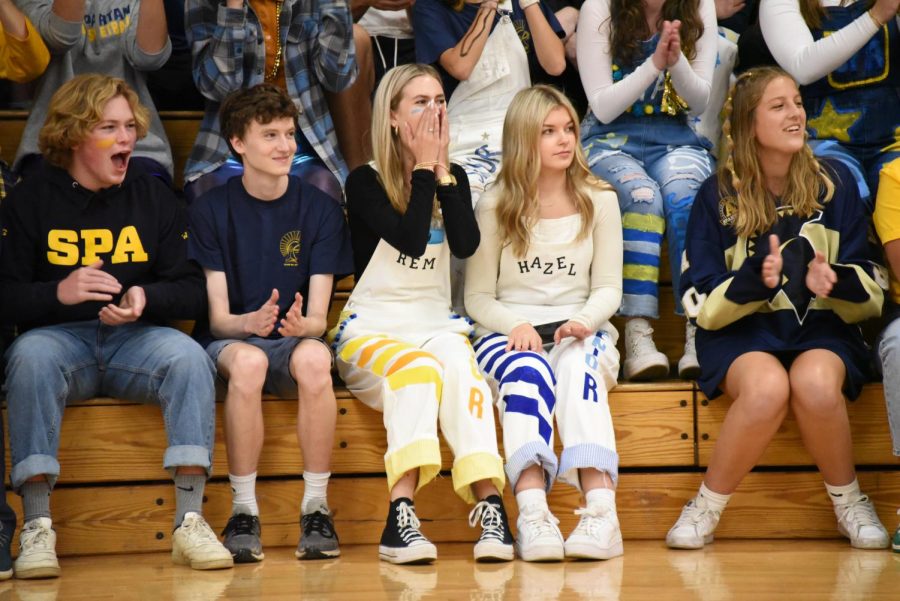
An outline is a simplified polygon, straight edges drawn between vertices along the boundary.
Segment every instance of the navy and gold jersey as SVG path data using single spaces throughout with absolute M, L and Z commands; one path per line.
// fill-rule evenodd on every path
M 784 357 L 815 348 L 831 350 L 842 358 L 847 368 L 846 394 L 855 397 L 868 373 L 867 352 L 858 327 L 852 324 L 880 314 L 885 282 L 884 269 L 876 262 L 877 252 L 867 235 L 869 221 L 863 211 L 856 184 L 847 168 L 837 162 L 822 163 L 836 186 L 833 198 L 809 217 L 796 216 L 789 207 L 778 208 L 779 217 L 771 229 L 751 238 L 737 237 L 733 227 L 735 215 L 730 199 L 719 197 L 717 176 L 710 177 L 699 190 L 689 219 L 681 285 L 682 302 L 688 315 L 698 324 L 697 348 L 701 366 L 700 387 L 711 397 L 720 393 L 717 388 L 734 359 L 749 351 L 766 351 Z M 816 297 L 805 285 L 808 266 L 818 250 L 824 255 L 839 279 L 828 298 Z M 764 285 L 761 275 L 763 261 L 769 252 L 769 234 L 778 234 L 783 259 L 782 282 L 773 290 Z

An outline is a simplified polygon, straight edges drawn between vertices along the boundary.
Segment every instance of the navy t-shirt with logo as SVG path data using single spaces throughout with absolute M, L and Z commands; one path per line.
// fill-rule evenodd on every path
M 269 298 L 273 288 L 278 288 L 280 316 L 283 317 L 294 301 L 295 291 L 303 296 L 303 312 L 305 316 L 310 277 L 317 274 L 333 274 L 336 280 L 353 272 L 352 252 L 348 228 L 340 205 L 318 189 L 292 176 L 285 194 L 281 198 L 269 201 L 260 200 L 247 193 L 239 175 L 193 202 L 190 209 L 189 257 L 206 269 L 225 272 L 231 313 L 236 315 L 258 310 Z M 200 342 L 209 343 L 213 338 L 204 324 L 198 324 Z M 269 337 L 280 338 L 276 328 Z

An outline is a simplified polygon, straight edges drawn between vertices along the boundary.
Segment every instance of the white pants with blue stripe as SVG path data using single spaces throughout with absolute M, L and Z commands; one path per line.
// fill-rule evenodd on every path
M 580 489 L 578 468 L 593 468 L 607 473 L 615 484 L 618 476 L 618 458 L 607 392 L 616 384 L 619 367 L 619 354 L 609 334 L 602 330 L 582 340 L 567 337 L 558 345 L 549 345 L 540 353 L 528 351 L 506 351 L 507 337 L 499 334 L 489 334 L 478 339 L 474 345 L 477 361 L 491 388 L 501 417 L 507 476 L 514 490 L 520 474 L 531 465 L 540 465 L 546 473 L 546 485 L 548 492 L 555 477 Z M 563 450 L 559 462 L 553 449 L 555 417 Z

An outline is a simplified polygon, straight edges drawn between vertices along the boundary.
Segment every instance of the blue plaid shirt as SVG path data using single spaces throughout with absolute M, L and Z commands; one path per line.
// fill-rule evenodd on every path
M 347 0 L 285 0 L 281 10 L 280 25 L 287 90 L 299 108 L 299 127 L 318 155 L 343 185 L 348 173 L 346 165 L 339 151 L 333 124 L 324 95 L 324 91 L 339 92 L 352 84 L 358 72 L 353 39 L 352 19 Z M 220 133 L 218 114 L 220 103 L 232 91 L 264 82 L 265 62 L 264 34 L 258 18 L 246 2 L 241 10 L 229 9 L 221 2 L 210 0 L 187 0 L 185 6 L 186 34 L 192 49 L 194 78 L 197 88 L 207 99 L 206 110 L 197 139 L 185 168 L 185 181 L 189 182 L 215 170 L 232 155 Z

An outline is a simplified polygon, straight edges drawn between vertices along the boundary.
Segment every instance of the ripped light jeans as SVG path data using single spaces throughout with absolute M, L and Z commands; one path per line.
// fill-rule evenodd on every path
M 622 315 L 659 318 L 659 302 L 658 285 L 662 237 L 667 230 L 672 286 L 678 290 L 686 229 L 691 207 L 698 188 L 714 171 L 714 160 L 699 138 L 684 121 L 666 116 L 633 116 L 625 113 L 608 126 L 601 123 L 589 112 L 582 126 L 582 141 L 592 173 L 616 187 L 622 216 L 624 248 Z M 680 302 L 675 294 L 676 314 L 684 314 Z

